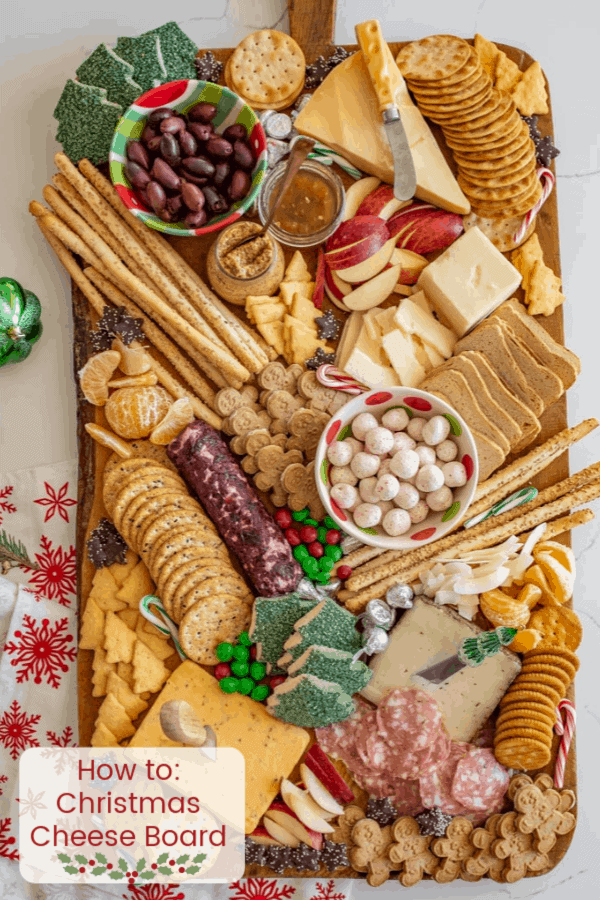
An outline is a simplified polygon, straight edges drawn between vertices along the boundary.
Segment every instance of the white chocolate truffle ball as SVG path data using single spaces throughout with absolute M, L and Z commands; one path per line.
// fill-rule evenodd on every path
M 379 476 L 375 487 L 375 492 L 380 500 L 386 501 L 391 500 L 397 495 L 400 488 L 400 483 L 396 477 L 392 474 L 386 474 Z
M 401 408 L 396 408 L 394 409 L 390 409 L 383 414 L 382 419 L 382 423 L 385 427 L 397 432 L 402 431 L 405 429 L 409 421 L 409 417 L 405 410 Z
M 379 426 L 368 431 L 365 437 L 365 450 L 373 454 L 380 456 L 386 455 L 392 450 L 394 441 L 394 435 L 389 429 Z
M 349 509 L 354 506 L 359 496 L 356 487 L 346 483 L 341 482 L 336 484 L 331 488 L 330 493 L 331 498 L 337 505 L 340 509 Z
M 451 439 L 445 439 L 443 442 L 436 446 L 436 454 L 439 459 L 444 462 L 449 462 L 455 459 L 458 454 L 458 448 L 455 442 Z
M 426 502 L 430 509 L 434 511 L 442 511 L 447 509 L 453 502 L 453 494 L 451 489 L 448 486 L 444 485 L 443 486 L 427 494 Z
M 355 452 L 349 442 L 345 441 L 335 441 L 327 448 L 327 460 L 336 466 L 348 466 Z
M 361 479 L 358 485 L 358 491 L 362 502 L 375 504 L 379 501 L 380 497 L 376 494 L 375 489 L 378 478 L 374 476 L 362 479 Z
M 358 481 L 358 477 L 353 472 L 349 466 L 333 466 L 330 471 L 329 476 L 332 485 L 335 485 L 339 483 L 345 483 L 355 486 Z
M 386 513 L 383 519 L 382 525 L 387 534 L 391 536 L 400 536 L 409 530 L 412 524 L 409 513 L 402 509 L 397 508 Z
M 353 515 L 356 525 L 361 528 L 372 528 L 376 526 L 380 523 L 382 516 L 382 512 L 380 508 L 374 504 L 362 503 L 354 510 Z
M 420 465 L 420 461 L 417 453 L 413 450 L 399 450 L 392 458 L 390 462 L 391 471 L 399 478 L 405 480 L 411 478 L 417 474 Z
M 424 499 L 420 499 L 416 505 L 409 510 L 409 516 L 412 524 L 418 524 L 424 521 L 430 513 L 430 509 Z
M 377 476 L 380 477 L 384 475 L 389 474 L 392 472 L 390 465 L 391 465 L 391 459 L 388 457 L 382 459 L 379 469 L 378 468 Z
M 422 430 L 422 440 L 427 444 L 431 446 L 435 446 L 446 440 L 450 432 L 450 422 L 442 415 L 436 415 L 427 421 Z
M 411 437 L 416 441 L 422 441 L 422 432 L 427 420 L 421 417 L 413 417 L 409 422 L 406 429 L 410 437 Z
M 419 457 L 421 466 L 426 465 L 434 465 L 437 461 L 435 450 L 431 447 L 421 441 L 415 446 L 415 451 Z
M 436 490 L 444 485 L 444 475 L 441 469 L 435 465 L 424 465 L 419 470 L 415 482 L 415 486 L 418 490 L 428 493 Z
M 420 499 L 419 491 L 412 485 L 406 482 L 405 482 L 400 485 L 398 493 L 394 499 L 394 504 L 404 510 L 411 510 L 417 505 Z
M 351 471 L 359 478 L 369 477 L 376 474 L 379 468 L 381 460 L 377 455 L 369 453 L 365 451 L 359 451 L 353 458 L 350 464 Z
M 394 442 L 393 449 L 389 452 L 393 455 L 400 450 L 413 450 L 416 446 L 416 441 L 405 432 L 398 432 L 394 434 Z
M 466 484 L 467 480 L 467 473 L 464 465 L 457 461 L 445 463 L 441 468 L 444 475 L 445 484 L 450 488 L 460 487 Z
M 368 431 L 378 426 L 379 424 L 375 416 L 370 413 L 364 412 L 366 413 L 361 413 L 354 418 L 351 428 L 353 437 L 363 442 Z

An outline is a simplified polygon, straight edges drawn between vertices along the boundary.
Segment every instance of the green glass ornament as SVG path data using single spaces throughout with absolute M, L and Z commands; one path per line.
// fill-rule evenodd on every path
M 28 357 L 34 344 L 38 341 L 42 334 L 41 311 L 41 305 L 36 295 L 26 290 L 13 278 L 1 277 L 0 282 L 0 367 L 13 363 L 20 362 Z

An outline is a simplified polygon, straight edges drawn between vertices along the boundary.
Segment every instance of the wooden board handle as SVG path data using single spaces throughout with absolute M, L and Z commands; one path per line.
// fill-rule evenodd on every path
M 380 112 L 394 104 L 391 76 L 386 53 L 386 46 L 379 21 L 374 19 L 355 25 L 356 35 L 378 99 Z
M 328 47 L 332 44 L 334 36 L 337 0 L 288 0 L 290 34 L 300 45 L 304 51 L 308 62 L 312 62 L 316 56 L 327 52 Z

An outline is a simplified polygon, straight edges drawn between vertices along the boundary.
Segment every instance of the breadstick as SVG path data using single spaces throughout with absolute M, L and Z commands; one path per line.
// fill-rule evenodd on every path
M 449 540 L 457 536 L 452 535 L 442 539 L 434 544 L 436 550 L 434 558 L 443 554 L 450 549 L 454 557 L 472 550 L 490 547 L 502 542 L 512 535 L 531 529 L 542 523 L 565 513 L 572 508 L 589 502 L 600 497 L 600 482 L 596 481 L 588 484 L 551 502 L 528 511 L 517 518 L 499 525 L 483 534 L 473 534 L 478 526 L 458 533 L 459 539 Z M 354 613 L 362 612 L 369 600 L 384 596 L 388 588 L 395 584 L 413 581 L 426 566 L 432 562 L 429 558 L 407 563 L 406 558 L 379 569 L 382 578 L 365 589 L 346 601 L 347 608 Z
M 53 233 L 48 230 L 44 223 L 44 217 L 37 218 L 37 223 L 45 238 L 68 273 L 73 281 L 82 292 L 96 313 L 101 317 L 105 306 L 105 302 L 95 286 L 89 281 L 75 261 L 71 253 Z
M 589 418 L 571 428 L 564 429 L 530 452 L 499 471 L 476 487 L 473 503 L 468 511 L 470 517 L 478 514 L 513 491 L 520 485 L 528 481 L 545 468 L 569 447 L 584 437 L 597 427 L 599 423 L 595 418 Z M 493 499 L 499 489 L 504 489 L 507 493 Z
M 152 367 L 159 381 L 176 399 L 189 398 L 195 416 L 200 419 L 204 420 L 214 428 L 220 430 L 222 422 L 221 418 L 199 399 L 195 397 L 185 390 L 175 377 L 170 374 L 154 356 L 150 353 L 152 360 Z
M 162 236 L 145 225 L 132 215 L 123 203 L 112 185 L 88 160 L 84 159 L 79 162 L 79 169 L 99 193 L 128 224 L 160 264 L 164 266 L 178 283 L 190 300 L 205 317 L 228 345 L 252 371 L 260 371 L 268 361 L 267 355 L 257 341 L 257 336 L 249 329 L 214 296 L 196 273 Z M 254 357 L 254 363 L 260 368 L 250 368 L 250 357 Z
M 541 539 L 543 541 L 550 540 L 554 538 L 594 519 L 595 517 L 594 512 L 588 507 L 557 519 L 549 523 Z M 524 540 L 529 536 L 529 533 L 521 533 L 520 538 Z
M 381 548 L 365 545 L 358 548 L 347 555 L 342 557 L 336 564 L 334 568 L 334 573 L 341 566 L 349 566 L 354 569 L 356 567 L 361 566 L 371 560 L 383 554 L 385 551 Z
M 74 232 L 58 217 L 35 201 L 29 204 L 30 212 L 36 216 L 38 224 L 43 221 L 46 231 L 51 233 L 70 251 L 80 256 L 85 262 L 94 267 L 107 277 L 109 273 L 101 258 Z M 33 211 L 38 208 L 47 210 L 43 215 Z

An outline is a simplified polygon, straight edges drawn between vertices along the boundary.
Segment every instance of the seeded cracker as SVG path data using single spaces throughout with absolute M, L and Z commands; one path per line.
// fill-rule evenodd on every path
M 85 61 L 75 70 L 79 81 L 85 84 L 106 89 L 108 100 L 125 108 L 129 107 L 143 92 L 141 86 L 133 80 L 133 66 L 120 58 L 112 49 L 101 43 Z
M 159 27 L 144 33 L 141 37 L 154 36 L 159 37 L 162 60 L 168 76 L 166 80 L 196 79 L 196 72 L 194 66 L 194 61 L 198 48 L 192 40 L 186 35 L 175 21 L 171 21 Z
M 168 76 L 162 57 L 159 38 L 153 32 L 137 37 L 119 37 L 115 49 L 116 54 L 133 66 L 134 72 L 133 77 L 141 86 L 144 92 L 168 80 Z
M 56 137 L 62 145 L 65 153 L 75 164 L 82 158 L 87 158 L 94 164 L 106 161 L 115 128 L 123 112 L 122 107 L 107 100 L 107 93 L 105 89 L 87 85 L 68 79 L 52 116 L 60 122 Z

